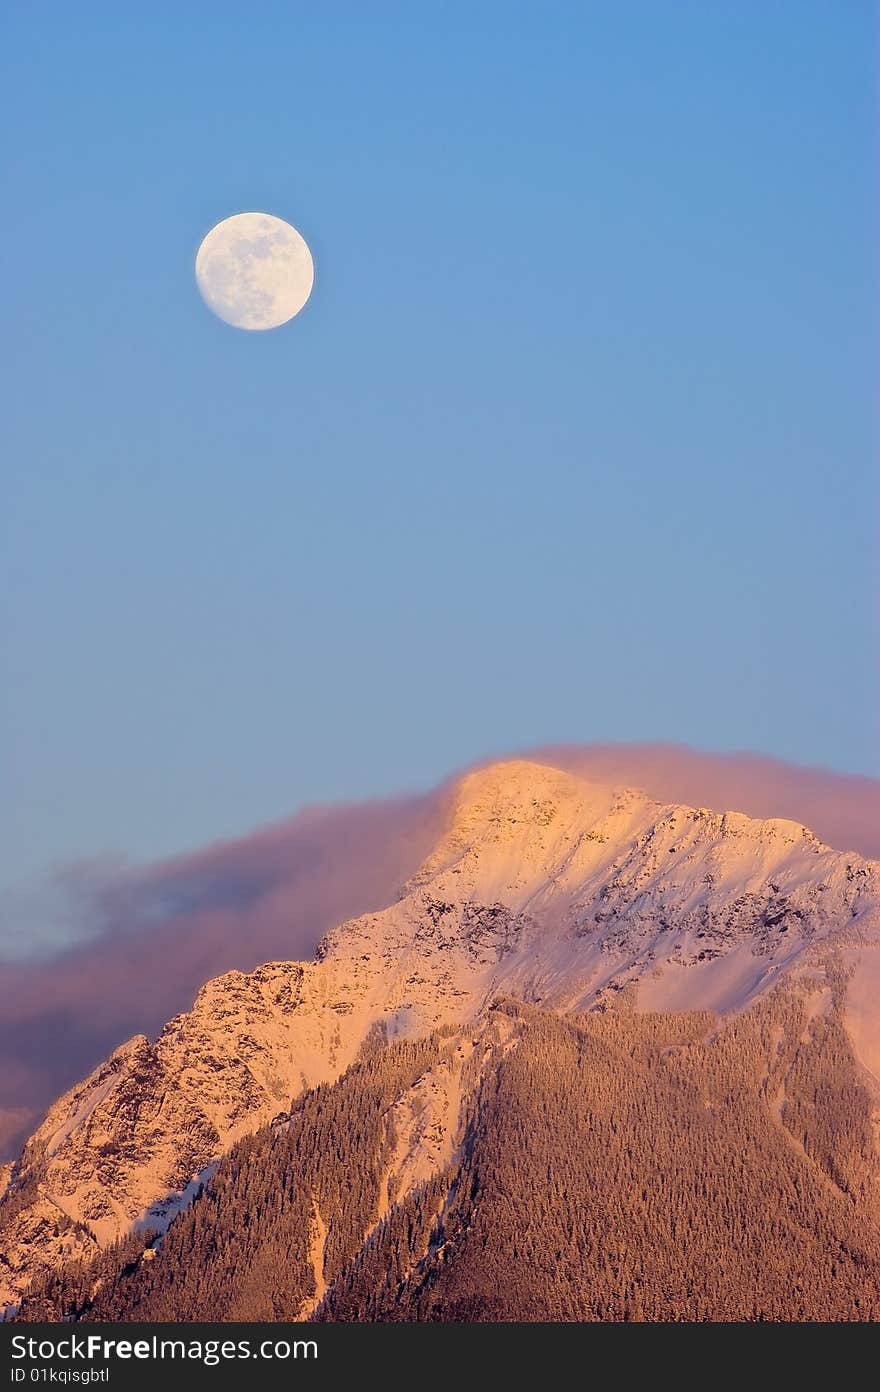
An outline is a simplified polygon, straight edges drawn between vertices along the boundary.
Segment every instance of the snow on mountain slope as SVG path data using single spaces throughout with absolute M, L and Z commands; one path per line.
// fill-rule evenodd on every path
M 271 962 L 248 974 L 233 972 L 206 983 L 190 1011 L 171 1020 L 154 1043 L 138 1035 L 55 1104 L 23 1151 L 0 1212 L 0 1301 L 14 1299 L 36 1269 L 73 1253 L 88 1253 L 140 1221 L 159 1227 L 175 1214 L 219 1155 L 238 1137 L 284 1111 L 301 1088 L 340 1076 L 371 1030 L 381 1025 L 389 1037 L 469 1020 L 500 992 L 567 1010 L 602 1008 L 735 1010 L 790 974 L 817 974 L 833 961 L 838 981 L 844 952 L 854 985 L 852 1020 L 856 1040 L 877 1039 L 870 998 L 880 942 L 880 864 L 833 851 L 796 823 L 656 803 L 637 791 L 608 789 L 545 766 L 512 761 L 470 774 L 457 786 L 446 833 L 392 907 L 342 924 L 323 939 L 314 963 Z M 405 1163 L 416 1174 L 421 1161 L 414 1154 Z

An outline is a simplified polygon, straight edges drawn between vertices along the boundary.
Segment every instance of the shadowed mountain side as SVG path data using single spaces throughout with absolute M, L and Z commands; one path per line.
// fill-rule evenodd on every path
M 508 1001 L 499 1002 L 474 1026 L 384 1047 L 377 1039 L 337 1083 L 303 1094 L 287 1117 L 235 1146 L 205 1191 L 153 1249 L 136 1233 L 85 1263 L 70 1263 L 38 1281 L 19 1313 L 23 1320 L 321 1320 L 372 1321 L 589 1320 L 876 1320 L 880 1311 L 879 1167 L 871 1132 L 873 1108 L 835 1013 L 812 1021 L 799 992 L 781 991 L 723 1028 L 712 1014 L 590 1015 L 571 1021 Z

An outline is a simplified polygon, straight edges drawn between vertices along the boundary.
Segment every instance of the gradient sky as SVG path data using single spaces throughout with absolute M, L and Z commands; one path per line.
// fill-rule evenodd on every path
M 309 802 L 421 785 L 475 756 L 557 740 L 671 739 L 718 750 L 751 749 L 845 770 L 878 773 L 876 377 L 875 6 L 867 0 L 537 4 L 152 4 L 6 6 L 2 92 L 7 143 L 3 336 L 1 884 L 49 863 L 115 849 L 148 857 L 240 831 Z M 302 316 L 277 332 L 244 335 L 210 316 L 194 288 L 193 259 L 201 237 L 219 219 L 248 208 L 276 213 L 302 230 L 316 258 L 316 289 Z

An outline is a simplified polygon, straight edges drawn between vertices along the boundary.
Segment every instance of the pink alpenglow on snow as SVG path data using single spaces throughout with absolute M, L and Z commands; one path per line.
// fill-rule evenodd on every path
M 188 1006 L 203 982 L 231 969 L 250 970 L 264 961 L 309 958 L 322 935 L 342 920 L 389 905 L 437 838 L 453 781 L 430 794 L 306 811 L 286 822 L 142 869 L 124 870 L 97 880 L 90 900 L 95 933 L 48 959 L 0 964 L 5 1005 L 0 1030 L 4 1067 L 0 1080 L 0 1158 L 9 1155 L 52 1099 L 133 1033 L 154 1034 L 168 1018 Z M 758 818 L 783 817 L 802 823 L 831 847 L 880 859 L 880 780 L 793 766 L 761 755 L 712 755 L 672 745 L 595 745 L 543 747 L 529 756 L 603 784 L 640 788 L 659 801 L 739 811 Z

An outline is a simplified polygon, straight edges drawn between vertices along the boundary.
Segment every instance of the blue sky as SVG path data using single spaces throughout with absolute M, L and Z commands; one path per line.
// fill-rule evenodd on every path
M 386 4 L 11 5 L 4 30 L 3 123 L 12 136 L 7 178 L 2 505 L 2 883 L 48 863 L 113 850 L 148 857 L 242 830 L 311 802 L 422 785 L 472 757 L 546 741 L 668 739 L 716 749 L 752 749 L 847 770 L 880 773 L 877 721 L 876 246 L 875 11 L 869 2 Z M 193 258 L 202 235 L 223 216 L 253 208 L 294 222 L 314 250 L 316 290 L 301 316 L 276 333 L 242 334 L 211 317 L 194 289 Z

